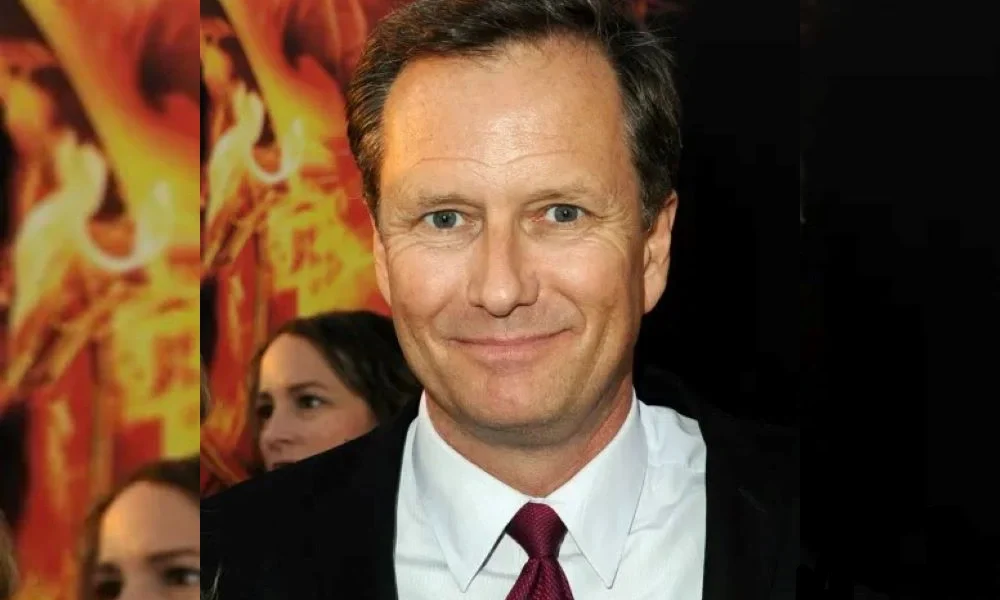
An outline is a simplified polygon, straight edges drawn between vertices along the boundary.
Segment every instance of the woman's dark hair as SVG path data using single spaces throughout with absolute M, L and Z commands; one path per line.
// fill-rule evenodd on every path
M 672 59 L 656 35 L 637 26 L 622 0 L 417 0 L 394 11 L 373 29 L 346 94 L 349 143 L 362 175 L 364 196 L 372 215 L 376 215 L 379 201 L 379 176 L 383 151 L 382 132 L 383 111 L 391 86 L 407 64 L 425 57 L 493 57 L 513 43 L 534 43 L 558 36 L 572 37 L 594 45 L 608 59 L 617 76 L 632 159 L 640 184 L 643 215 L 648 226 L 664 204 L 675 185 L 680 153 L 680 103 L 671 71 Z
M 83 600 L 93 600 L 93 582 L 92 578 L 99 550 L 100 529 L 103 518 L 111 504 L 126 490 L 138 483 L 150 483 L 164 486 L 180 492 L 190 499 L 195 506 L 200 505 L 200 464 L 198 456 L 184 459 L 160 461 L 148 464 L 134 473 L 113 491 L 95 505 L 85 522 L 81 563 L 80 589 L 79 598 Z
M 259 391 L 261 359 L 273 341 L 283 335 L 295 336 L 309 343 L 318 352 L 344 385 L 367 402 L 379 423 L 387 422 L 404 404 L 420 395 L 421 386 L 405 361 L 391 319 L 368 311 L 325 312 L 312 316 L 292 319 L 283 324 L 258 350 L 252 359 L 248 371 L 248 417 L 254 441 L 254 451 L 257 452 L 260 423 L 255 411 L 255 402 Z
M 12 534 L 7 525 L 3 513 L 0 511 L 0 600 L 9 600 L 13 595 L 16 590 L 18 579 L 15 551 Z

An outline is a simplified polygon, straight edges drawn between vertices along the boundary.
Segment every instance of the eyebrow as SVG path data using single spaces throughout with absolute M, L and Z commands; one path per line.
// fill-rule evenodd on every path
M 408 212 L 410 211 L 421 214 L 435 211 L 446 205 L 464 205 L 469 206 L 477 204 L 467 196 L 457 193 L 452 193 L 438 194 L 421 191 L 411 195 L 406 194 L 402 197 L 409 197 L 411 205 Z
M 330 391 L 327 386 L 320 382 L 315 380 L 309 380 L 307 381 L 299 382 L 291 385 L 285 386 L 286 390 L 292 393 L 300 393 L 303 391 L 313 388 L 319 389 L 325 391 Z M 260 390 L 257 395 L 257 400 L 272 400 L 272 393 L 267 390 Z
M 327 390 L 327 386 L 318 381 L 310 380 L 308 381 L 301 382 L 287 386 L 287 390 L 291 392 L 296 393 L 312 388 L 316 388 L 324 390 Z
M 110 575 L 117 575 L 121 572 L 117 565 L 111 562 L 102 562 L 97 565 L 94 569 L 94 574 L 103 576 Z
M 177 549 L 171 549 L 153 553 L 147 556 L 146 561 L 153 564 L 159 564 L 179 558 L 192 557 L 190 558 L 200 557 L 200 551 L 194 548 L 179 548 Z M 115 575 L 120 574 L 120 569 L 116 563 L 112 561 L 104 561 L 95 566 L 94 573 L 100 575 Z
M 175 549 L 163 551 L 151 554 L 147 558 L 148 562 L 156 564 L 170 561 L 177 558 L 188 557 L 200 557 L 200 551 L 194 548 L 178 548 L 180 549 Z
M 577 181 L 563 186 L 547 187 L 531 192 L 525 199 L 525 203 L 532 204 L 543 202 L 567 202 L 578 201 L 583 198 L 591 198 L 595 195 L 593 189 L 582 182 Z M 478 203 L 461 193 L 448 193 L 440 194 L 418 191 L 410 196 L 413 202 L 413 210 L 420 212 L 431 212 L 445 205 L 454 205 L 458 204 L 473 205 Z M 404 198 L 408 195 L 404 193 Z

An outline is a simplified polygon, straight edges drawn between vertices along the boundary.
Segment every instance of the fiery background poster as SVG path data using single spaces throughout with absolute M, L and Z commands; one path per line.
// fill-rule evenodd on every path
M 0 354 L 0 468 L 0 497 L 15 529 L 19 559 L 24 576 L 19 599 L 60 600 L 75 597 L 80 525 L 93 502 L 129 472 L 153 459 L 194 455 L 198 447 L 200 229 L 198 220 L 199 178 L 198 12 L 196 3 L 165 0 L 78 0 L 0 0 L 0 105 L 3 131 L 11 149 L 1 159 L 4 168 L 0 284 L 3 345 Z
M 245 478 L 250 454 L 245 435 L 245 370 L 250 358 L 269 333 L 288 319 L 328 310 L 365 308 L 385 313 L 387 309 L 377 290 L 371 263 L 371 227 L 360 189 L 360 176 L 349 150 L 344 109 L 346 86 L 371 28 L 394 4 L 388 0 L 208 0 L 201 2 L 201 57 L 203 84 L 203 135 L 202 340 L 212 389 L 213 409 L 202 430 L 203 486 L 205 493 Z

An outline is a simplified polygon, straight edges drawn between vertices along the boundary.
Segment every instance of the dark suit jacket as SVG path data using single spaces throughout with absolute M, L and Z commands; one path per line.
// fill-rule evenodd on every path
M 396 503 L 406 430 L 417 414 L 417 402 L 411 402 L 393 422 L 341 447 L 232 488 L 202 502 L 202 567 L 206 590 L 217 580 L 218 600 L 329 600 L 339 598 L 355 600 L 396 600 L 397 594 L 393 561 Z M 637 392 L 647 403 L 666 405 L 699 419 L 707 445 L 707 520 L 704 595 L 705 600 L 784 600 L 794 598 L 795 571 L 798 563 L 798 441 L 794 434 L 767 426 L 743 424 L 694 402 L 672 376 L 658 372 L 637 385 Z

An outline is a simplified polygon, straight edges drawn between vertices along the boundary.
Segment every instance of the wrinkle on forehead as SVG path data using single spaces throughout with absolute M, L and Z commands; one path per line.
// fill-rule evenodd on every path
M 473 158 L 461 156 L 446 156 L 448 155 L 423 157 L 412 164 L 415 166 L 422 163 L 433 162 L 443 162 L 447 161 L 458 162 L 464 161 L 479 166 L 484 167 L 488 169 L 500 167 L 513 166 L 524 160 L 536 158 L 543 158 L 550 157 L 562 154 L 569 154 L 570 150 L 550 150 L 552 151 L 531 152 L 512 157 L 503 162 L 489 162 Z
M 579 44 L 571 46 L 550 42 L 539 45 L 518 45 L 484 65 L 482 59 L 448 58 L 421 59 L 406 68 L 395 84 L 385 107 L 382 189 L 389 191 L 395 179 L 427 161 L 458 160 L 489 170 L 517 167 L 523 162 L 564 153 L 580 154 L 582 160 L 606 161 L 609 153 L 629 154 L 617 79 L 609 63 L 593 48 Z
M 409 170 L 425 167 L 431 169 L 438 165 L 465 164 L 469 168 L 464 172 L 468 177 L 477 179 L 479 183 L 488 184 L 490 180 L 495 178 L 495 171 L 511 167 L 518 167 L 521 162 L 537 159 L 545 159 L 570 154 L 566 149 L 541 152 L 532 152 L 514 157 L 504 163 L 489 163 L 479 159 L 460 156 L 426 156 L 420 158 L 409 165 Z M 418 196 L 425 193 L 425 186 L 415 177 L 401 177 L 393 180 L 388 188 L 383 189 L 383 197 L 405 197 Z

